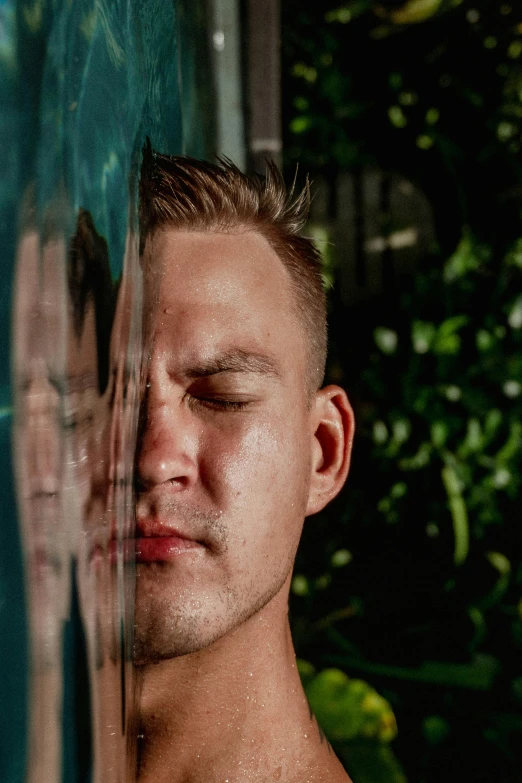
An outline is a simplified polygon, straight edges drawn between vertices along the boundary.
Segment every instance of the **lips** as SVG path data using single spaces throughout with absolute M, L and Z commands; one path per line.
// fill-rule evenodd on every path
M 114 564 L 117 562 L 120 550 L 124 561 L 131 561 L 134 557 L 137 563 L 167 562 L 175 559 L 181 555 L 205 548 L 207 544 L 185 533 L 152 519 L 142 520 L 138 519 L 134 538 L 124 537 L 119 545 L 117 538 L 113 536 L 109 539 L 106 551 L 109 556 L 109 561 Z M 98 545 L 93 547 L 91 554 L 91 560 L 103 559 L 103 547 Z
M 188 534 L 166 525 L 155 519 L 138 519 L 136 530 L 135 547 L 136 562 L 143 563 L 172 561 L 181 555 L 190 553 L 202 548 L 203 544 Z
M 136 562 L 140 563 L 159 562 L 167 562 L 173 560 L 179 556 L 201 548 L 203 546 L 194 540 L 183 538 L 175 535 L 169 536 L 140 537 L 136 538 Z

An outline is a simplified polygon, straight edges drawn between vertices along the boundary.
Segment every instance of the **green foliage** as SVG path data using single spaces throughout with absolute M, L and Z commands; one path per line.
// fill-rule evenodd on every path
M 331 380 L 345 385 L 354 404 L 358 428 L 351 477 L 338 503 L 307 524 L 293 585 L 292 613 L 297 650 L 310 664 L 307 688 L 324 725 L 356 783 L 398 780 L 431 783 L 494 779 L 500 783 L 522 781 L 522 689 L 519 664 L 522 647 L 522 538 L 519 533 L 522 472 L 522 257 L 520 190 L 522 179 L 522 30 L 515 3 L 462 0 L 356 0 L 319 5 L 285 0 L 284 17 L 286 164 L 291 173 L 296 162 L 335 186 L 337 173 L 371 166 L 398 173 L 416 184 L 430 200 L 437 240 L 430 254 L 418 259 L 416 272 L 379 297 L 347 311 L 342 300 L 343 272 L 328 233 L 337 218 L 333 201 L 325 225 L 313 229 L 328 252 L 326 271 L 331 305 Z M 362 719 L 355 692 L 361 676 L 397 717 L 398 735 L 391 745 L 355 732 Z M 389 225 L 389 215 L 382 214 L 380 224 Z
M 445 503 L 451 515 L 455 543 L 454 562 L 461 565 L 466 558 L 469 545 L 469 514 L 476 536 L 483 536 L 486 525 L 502 523 L 504 513 L 504 494 L 514 498 L 520 490 L 520 469 L 522 465 L 522 359 L 522 320 L 519 316 L 519 297 L 513 298 L 511 291 L 522 283 L 509 265 L 510 250 L 492 281 L 488 272 L 488 253 L 467 234 L 457 250 L 443 266 L 417 275 L 414 298 L 409 292 L 403 296 L 404 312 L 411 314 L 411 342 L 399 337 L 393 355 L 383 343 L 382 334 L 400 334 L 393 323 L 381 326 L 373 332 L 380 336 L 377 346 L 386 358 L 385 364 L 375 354 L 364 374 L 368 392 L 376 401 L 365 427 L 372 432 L 375 459 L 392 459 L 398 475 L 415 471 L 438 471 L 446 496 Z M 398 421 L 415 422 L 415 434 L 399 443 L 396 436 L 387 437 Z M 442 321 L 417 318 L 431 308 L 439 300 L 446 311 Z M 390 384 L 395 388 L 395 405 L 391 410 L 388 405 Z M 479 307 L 485 288 L 489 289 L 489 299 Z M 375 389 L 386 388 L 386 397 L 375 396 Z M 461 306 L 466 308 L 466 313 L 458 312 Z M 383 387 L 383 374 L 388 377 Z
M 358 783 L 365 781 L 376 783 L 381 780 L 396 783 L 407 783 L 404 774 L 388 745 L 396 736 L 397 730 L 395 717 L 389 703 L 363 680 L 348 678 L 344 672 L 335 668 L 324 669 L 318 673 L 308 661 L 298 660 L 298 666 L 310 706 L 326 736 L 333 745 Z
M 349 771 L 355 783 L 408 783 L 401 767 L 388 745 L 378 744 L 362 740 L 346 744 L 340 743 L 336 749 Z
M 309 665 L 304 668 L 303 677 L 306 694 L 313 712 L 326 735 L 333 743 L 358 739 L 372 739 L 382 743 L 390 742 L 396 735 L 396 721 L 390 705 L 370 686 L 362 680 L 349 678 L 339 669 L 324 669 L 320 673 L 310 676 Z

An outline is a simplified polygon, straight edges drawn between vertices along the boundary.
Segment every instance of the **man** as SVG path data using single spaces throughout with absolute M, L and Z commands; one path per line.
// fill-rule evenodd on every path
M 348 471 L 354 419 L 345 392 L 335 385 L 321 389 L 326 351 L 325 299 L 321 284 L 320 259 L 312 244 L 298 235 L 306 214 L 308 193 L 288 199 L 280 174 L 270 165 L 266 181 L 246 176 L 226 161 L 218 165 L 154 154 L 148 147 L 145 152 L 140 192 L 147 322 L 150 353 L 141 437 L 137 457 L 137 577 L 135 658 L 141 686 L 139 701 L 140 735 L 139 783 L 282 781 L 297 783 L 346 783 L 348 777 L 311 716 L 297 671 L 288 620 L 288 596 L 294 559 L 305 517 L 321 510 L 340 490 Z

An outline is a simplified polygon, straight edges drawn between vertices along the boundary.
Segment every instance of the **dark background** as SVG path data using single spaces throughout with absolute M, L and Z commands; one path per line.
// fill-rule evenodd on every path
M 307 521 L 293 584 L 292 613 L 295 640 L 310 701 L 356 783 L 490 781 L 513 783 L 522 780 L 521 563 L 520 503 L 522 442 L 522 234 L 521 230 L 522 16 L 518 3 L 457 0 L 310 2 L 284 0 L 282 7 L 282 48 L 284 167 L 290 182 L 299 160 L 298 182 L 309 171 L 315 192 L 309 231 L 325 251 L 330 307 L 330 358 L 328 379 L 346 387 L 354 406 L 358 428 L 350 477 L 339 499 L 324 513 Z

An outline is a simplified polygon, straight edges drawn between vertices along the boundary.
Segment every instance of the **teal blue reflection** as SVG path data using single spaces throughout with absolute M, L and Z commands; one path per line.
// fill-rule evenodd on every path
M 92 477 L 81 474 L 94 458 L 84 455 L 78 437 L 67 434 L 63 410 L 72 404 L 71 354 L 76 364 L 89 353 L 82 322 L 76 332 L 78 309 L 71 266 L 80 233 L 84 255 L 90 259 L 89 242 L 94 242 L 94 269 L 100 269 L 100 251 L 106 264 L 85 296 L 94 296 L 93 336 L 98 378 L 82 395 L 93 402 L 84 419 L 101 421 L 99 432 L 119 432 L 122 449 L 113 466 L 120 477 L 106 480 L 113 504 L 109 509 L 119 534 L 131 515 L 132 438 L 139 372 L 141 307 L 137 245 L 137 181 L 141 151 L 146 135 L 161 151 L 207 157 L 213 150 L 214 128 L 205 0 L 163 2 L 159 0 L 0 0 L 0 230 L 2 239 L 0 305 L 4 327 L 0 332 L 0 512 L 3 528 L 0 564 L 0 776 L 2 783 L 38 780 L 40 757 L 35 760 L 35 736 L 56 748 L 47 781 L 111 781 L 96 754 L 96 709 L 101 698 L 89 679 L 103 657 L 92 637 L 103 613 L 91 612 L 91 593 L 100 588 L 81 549 L 92 534 L 85 509 L 92 506 Z M 35 519 L 27 454 L 34 455 L 42 441 L 35 437 L 34 394 L 24 392 L 36 379 L 57 390 L 55 433 L 59 433 L 55 472 L 59 489 L 52 492 L 55 508 L 68 506 L 70 517 L 57 510 Z M 31 570 L 34 522 L 52 544 L 52 563 L 60 577 L 47 595 L 67 594 L 59 613 L 53 603 L 44 610 L 55 617 L 41 627 L 43 614 L 30 592 L 46 595 L 47 586 L 36 589 Z M 118 626 L 108 658 L 119 662 L 119 675 L 125 675 L 126 626 L 130 622 L 121 567 L 113 591 Z M 55 646 L 59 686 L 39 684 L 35 671 L 47 665 Z M 122 687 L 119 730 L 125 730 L 129 687 Z M 47 699 L 50 692 L 58 693 L 59 722 L 54 726 Z M 43 717 L 35 716 L 34 699 L 39 687 Z M 49 422 L 44 422 L 44 445 L 49 450 Z M 11 455 L 14 436 L 17 456 L 15 467 Z M 13 319 L 13 349 L 8 326 Z M 53 514 L 62 516 L 55 529 Z M 99 518 L 110 513 L 104 504 Z M 18 304 L 12 316 L 13 296 Z

